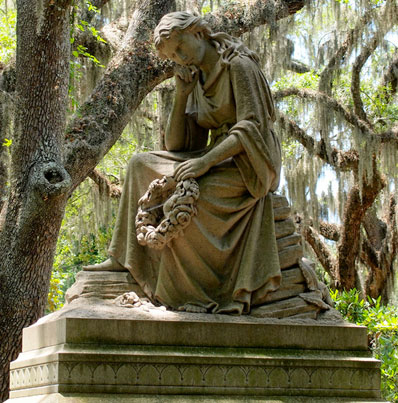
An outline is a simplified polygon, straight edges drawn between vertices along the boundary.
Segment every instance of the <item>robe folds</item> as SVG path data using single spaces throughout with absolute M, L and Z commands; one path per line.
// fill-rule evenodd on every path
M 187 303 L 205 308 L 210 312 L 240 314 L 250 312 L 251 306 L 261 304 L 267 294 L 279 287 L 281 278 L 274 226 L 271 192 L 278 187 L 281 166 L 280 145 L 273 129 L 274 109 L 271 94 L 266 80 L 256 62 L 246 56 L 236 55 L 227 64 L 221 58 L 204 82 L 198 81 L 188 100 L 186 110 L 186 133 L 185 152 L 156 151 L 134 155 L 129 162 L 113 238 L 108 252 L 121 264 L 128 269 L 146 294 L 153 300 L 175 309 Z M 243 152 L 214 166 L 203 176 L 196 178 L 200 189 L 200 196 L 197 205 L 198 212 L 184 232 L 183 236 L 174 239 L 161 251 L 137 244 L 135 224 L 138 201 L 153 180 L 165 176 L 172 176 L 177 165 L 186 160 L 199 157 L 230 135 L 237 136 L 243 147 Z M 210 138 L 205 150 L 197 150 L 198 139 L 207 137 L 210 130 Z

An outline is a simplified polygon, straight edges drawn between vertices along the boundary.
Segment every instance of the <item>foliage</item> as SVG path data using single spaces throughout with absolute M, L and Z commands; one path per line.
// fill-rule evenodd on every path
M 0 51 L 0 63 L 6 64 L 13 56 L 15 52 L 16 46 L 16 12 L 15 8 L 9 8 L 8 5 L 7 0 L 0 0 L 0 44 L 1 42 Z
M 336 291 L 331 291 L 331 295 L 335 303 L 335 308 L 349 321 L 358 325 L 366 326 L 368 330 L 369 346 L 375 358 L 381 360 L 382 390 L 383 398 L 389 401 L 398 401 L 398 308 L 391 305 L 381 305 L 381 298 L 374 299 L 369 297 L 366 301 L 360 297 L 360 293 L 355 289 L 351 289 L 353 290 L 340 292 Z
M 100 263 L 107 258 L 106 252 L 110 242 L 112 233 L 111 231 L 112 225 L 100 227 L 98 233 L 88 233 L 80 235 L 73 235 L 68 228 L 63 228 L 59 237 L 57 245 L 56 257 L 54 262 L 49 291 L 46 313 L 51 313 L 63 307 L 65 300 L 65 293 L 72 285 L 75 281 L 75 276 L 81 269 L 85 265 Z M 65 216 L 70 215 L 70 207 L 68 207 Z

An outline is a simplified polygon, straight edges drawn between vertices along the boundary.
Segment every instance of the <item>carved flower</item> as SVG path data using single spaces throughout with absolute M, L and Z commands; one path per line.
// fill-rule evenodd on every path
M 189 224 L 191 220 L 191 216 L 189 213 L 185 212 L 181 212 L 179 213 L 178 213 L 176 218 L 177 218 L 178 223 L 184 226 L 184 227 L 188 225 Z
M 168 231 L 170 224 L 168 220 L 165 220 L 161 222 L 158 228 L 160 232 L 162 232 L 163 233 Z
M 166 238 L 161 234 L 157 232 L 151 232 L 146 235 L 146 240 L 149 245 L 155 249 L 162 249 L 164 246 L 166 242 Z
M 143 233 L 139 233 L 137 236 L 137 240 L 140 245 L 146 245 L 145 236 L 145 234 Z

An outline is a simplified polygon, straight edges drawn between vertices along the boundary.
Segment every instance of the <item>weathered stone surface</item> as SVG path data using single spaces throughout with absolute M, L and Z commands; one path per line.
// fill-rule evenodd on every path
M 296 267 L 296 268 L 287 269 L 282 271 L 282 285 L 295 284 L 305 283 L 305 279 L 302 273 L 301 269 Z
M 291 298 L 265 305 L 255 308 L 251 312 L 251 316 L 257 317 L 268 318 L 283 318 L 312 311 L 319 312 L 320 308 L 312 304 L 307 303 L 306 301 L 301 298 L 297 296 L 298 297 Z
M 279 289 L 275 291 L 270 293 L 264 298 L 262 302 L 265 303 L 273 303 L 276 301 L 284 300 L 290 298 L 297 296 L 305 291 L 307 285 L 303 284 L 283 284 L 283 282 Z M 292 304 L 294 304 L 294 301 L 292 301 Z
M 307 302 L 312 304 L 315 305 L 321 309 L 330 309 L 330 306 L 323 301 L 322 299 L 322 295 L 321 291 L 318 290 L 305 293 L 300 294 L 299 296 Z
M 23 352 L 25 352 L 65 343 L 100 343 L 106 345 L 178 345 L 183 346 L 238 347 L 297 348 L 326 349 L 332 346 L 336 349 L 350 349 L 367 351 L 367 338 L 363 339 L 363 334 L 366 334 L 366 328 L 348 324 L 340 318 L 324 323 L 328 326 L 320 326 L 317 321 L 304 325 L 300 322 L 294 324 L 290 330 L 283 321 L 258 319 L 247 315 L 241 316 L 201 314 L 171 311 L 146 311 L 118 307 L 108 300 L 90 299 L 77 299 L 62 309 L 41 319 L 34 325 L 24 330 L 23 343 Z M 292 338 L 293 327 L 297 338 Z M 349 335 L 349 340 L 344 339 L 343 335 Z M 283 334 L 279 334 L 279 328 Z
M 302 236 L 296 233 L 292 233 L 294 234 L 281 238 L 277 239 L 277 243 L 278 251 L 280 251 L 286 247 L 295 245 L 300 244 L 301 244 Z
M 304 258 L 299 260 L 299 266 L 306 280 L 307 285 L 309 289 L 309 290 L 313 291 L 318 290 L 318 283 L 319 283 L 315 272 L 313 267 L 312 267 L 310 263 L 312 263 L 307 259 Z
M 370 357 L 367 347 L 366 329 L 341 322 L 320 326 L 305 315 L 315 311 L 314 306 L 297 297 L 295 307 L 287 306 L 285 300 L 268 306 L 271 316 L 277 309 L 283 313 L 300 315 L 294 320 L 265 319 L 246 316 L 235 317 L 228 315 L 190 314 L 183 312 L 136 311 L 117 307 L 104 300 L 94 303 L 94 299 L 79 299 L 71 302 L 63 311 L 50 315 L 24 331 L 23 352 L 11 367 L 11 402 L 17 403 L 19 398 L 33 398 L 27 402 L 35 402 L 35 396 L 55 396 L 60 393 L 65 399 L 93 397 L 105 399 L 109 396 L 116 402 L 119 397 L 131 397 L 134 401 L 144 394 L 149 402 L 162 402 L 177 396 L 184 396 L 185 401 L 216 401 L 220 398 L 229 401 L 250 401 L 251 397 L 262 397 L 261 402 L 272 401 L 274 395 L 291 396 L 290 400 L 306 396 L 306 403 L 310 397 L 338 399 L 344 397 L 349 401 L 360 401 L 365 398 L 377 400 L 379 396 L 379 362 Z M 87 402 L 109 402 L 113 400 L 87 400 Z M 255 309 L 264 314 L 267 306 Z M 67 402 L 85 402 L 85 400 L 63 400 Z
M 113 299 L 126 292 L 134 291 L 143 298 L 144 294 L 129 272 L 123 272 L 101 271 L 94 272 L 86 271 L 81 271 L 76 276 L 76 281 L 66 293 L 66 301 L 69 303 L 78 298 L 90 298 Z
M 288 206 L 284 207 L 280 207 L 273 210 L 274 214 L 274 220 L 277 221 L 281 221 L 287 219 L 291 214 L 291 208 Z
M 289 219 L 281 221 L 276 221 L 275 224 L 275 229 L 276 239 L 278 239 L 292 235 L 295 231 L 295 226 L 293 221 L 290 217 Z
M 272 193 L 272 198 L 273 208 L 276 209 L 283 207 L 289 207 L 289 203 L 286 197 L 282 195 L 276 193 Z
M 299 260 L 303 257 L 303 253 L 302 246 L 300 245 L 293 245 L 295 246 L 290 246 L 283 249 L 279 252 L 279 257 L 281 271 L 282 270 L 298 264 Z

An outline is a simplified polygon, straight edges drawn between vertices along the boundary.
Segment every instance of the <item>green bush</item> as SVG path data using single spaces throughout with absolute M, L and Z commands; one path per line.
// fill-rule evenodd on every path
M 368 297 L 367 300 L 362 299 L 359 292 L 355 289 L 345 292 L 331 291 L 331 296 L 335 302 L 335 306 L 347 320 L 358 325 L 366 326 L 368 330 L 368 334 L 369 346 L 375 358 L 381 360 L 381 369 L 382 397 L 390 402 L 394 402 L 398 401 L 398 308 L 390 305 L 382 305 L 380 301 L 380 297 L 376 300 Z

